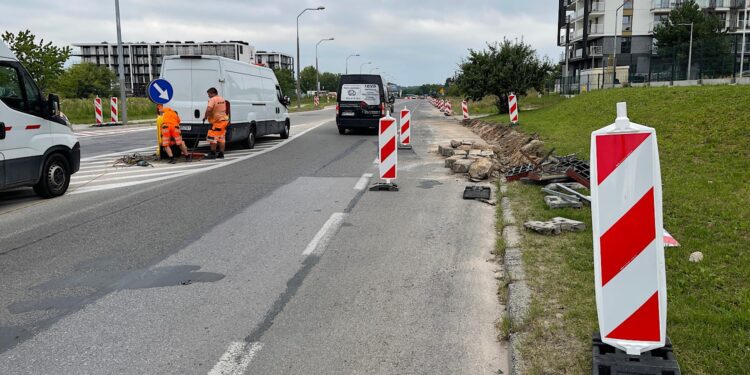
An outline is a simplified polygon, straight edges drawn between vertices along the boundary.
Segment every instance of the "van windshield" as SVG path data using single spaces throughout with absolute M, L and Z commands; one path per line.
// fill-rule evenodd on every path
M 356 101 L 361 102 L 363 101 L 369 105 L 380 105 L 380 90 L 378 85 L 374 84 L 343 84 L 341 88 L 341 101 Z

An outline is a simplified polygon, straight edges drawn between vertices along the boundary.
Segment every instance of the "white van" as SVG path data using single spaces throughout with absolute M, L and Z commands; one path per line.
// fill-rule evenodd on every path
M 4 43 L 0 40 L 0 191 L 19 187 L 32 186 L 37 194 L 44 198 L 50 198 L 62 195 L 66 192 L 70 182 L 70 176 L 79 170 L 80 162 L 80 145 L 68 123 L 60 117 L 58 96 L 50 95 L 45 101 L 30 75 Z
M 227 143 L 240 143 L 247 148 L 253 148 L 257 137 L 272 134 L 278 134 L 283 138 L 288 138 L 290 133 L 290 121 L 287 107 L 290 103 L 289 98 L 284 96 L 273 71 L 267 67 L 257 66 L 218 56 L 169 56 L 164 58 L 160 77 L 170 82 L 174 90 L 173 100 L 167 105 L 179 113 L 181 120 L 181 134 L 189 147 L 198 141 L 205 140 L 209 125 L 202 122 L 208 99 L 207 90 L 214 86 L 229 104 L 230 125 L 226 134 Z

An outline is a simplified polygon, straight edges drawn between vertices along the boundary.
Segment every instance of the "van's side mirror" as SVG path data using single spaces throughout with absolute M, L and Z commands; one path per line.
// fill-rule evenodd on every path
M 394 104 L 395 102 L 395 96 L 391 95 L 389 98 L 389 102 L 390 104 Z
M 284 96 L 283 99 L 283 103 L 285 106 L 289 106 L 291 104 L 291 100 L 288 96 Z
M 49 94 L 48 97 L 47 104 L 48 116 L 51 117 L 56 117 L 60 115 L 60 100 L 58 96 L 54 94 Z

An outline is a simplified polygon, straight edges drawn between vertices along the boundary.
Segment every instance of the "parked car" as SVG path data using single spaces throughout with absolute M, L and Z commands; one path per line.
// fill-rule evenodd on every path
M 169 56 L 164 58 L 160 77 L 170 82 L 174 90 L 174 97 L 168 105 L 180 114 L 182 138 L 189 144 L 206 139 L 209 124 L 203 123 L 208 97 L 206 91 L 213 86 L 229 104 L 230 125 L 226 137 L 227 143 L 240 143 L 247 148 L 253 148 L 257 137 L 278 133 L 282 138 L 288 138 L 290 133 L 290 122 L 287 108 L 290 102 L 289 98 L 284 96 L 273 71 L 266 67 L 246 63 L 218 56 Z
M 396 98 L 389 94 L 385 83 L 381 75 L 363 74 L 342 75 L 337 91 L 336 122 L 339 134 L 345 134 L 347 129 L 376 129 L 381 118 L 386 116 L 388 112 L 392 112 Z
M 31 186 L 37 194 L 44 198 L 53 198 L 64 194 L 69 187 L 71 175 L 78 171 L 80 164 L 80 145 L 69 124 L 60 114 L 58 97 L 51 94 L 44 100 L 40 91 L 31 76 L 5 44 L 0 40 L 0 191 L 21 187 Z

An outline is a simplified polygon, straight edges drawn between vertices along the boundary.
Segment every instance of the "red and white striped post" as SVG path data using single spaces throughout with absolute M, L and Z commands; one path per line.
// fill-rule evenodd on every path
M 453 115 L 452 106 L 451 102 L 448 99 L 446 102 L 446 110 L 445 112 L 446 116 L 451 116 Z
M 633 356 L 665 345 L 667 306 L 662 207 L 662 188 L 656 134 L 653 128 L 631 123 L 627 116 L 626 103 L 618 103 L 616 123 L 591 133 L 591 161 L 592 225 L 593 232 L 596 300 L 599 326 L 603 342 L 623 350 Z
M 511 93 L 508 97 L 509 105 L 509 110 L 510 120 L 513 125 L 517 124 L 519 115 L 518 114 L 518 108 L 517 97 L 515 94 Z
M 468 103 L 465 99 L 463 102 L 462 100 L 462 107 L 463 119 L 465 120 L 469 120 L 469 116 Z
M 380 119 L 379 126 L 379 166 L 380 178 L 386 180 L 386 183 L 390 184 L 392 180 L 397 178 L 397 127 L 396 120 L 389 115 Z
M 319 106 L 319 96 L 315 95 L 314 98 L 314 106 L 317 107 Z
M 404 107 L 400 112 L 400 120 L 399 124 L 400 128 L 400 139 L 399 148 L 411 148 L 410 140 L 411 141 L 410 135 L 411 131 L 411 113 L 408 108 Z
M 101 99 L 97 96 L 94 100 L 95 110 L 96 125 L 101 125 L 103 121 L 102 107 L 102 103 Z
M 114 124 L 118 123 L 119 121 L 118 108 L 118 98 L 116 97 L 111 97 L 110 104 L 110 110 L 111 116 L 110 122 Z

